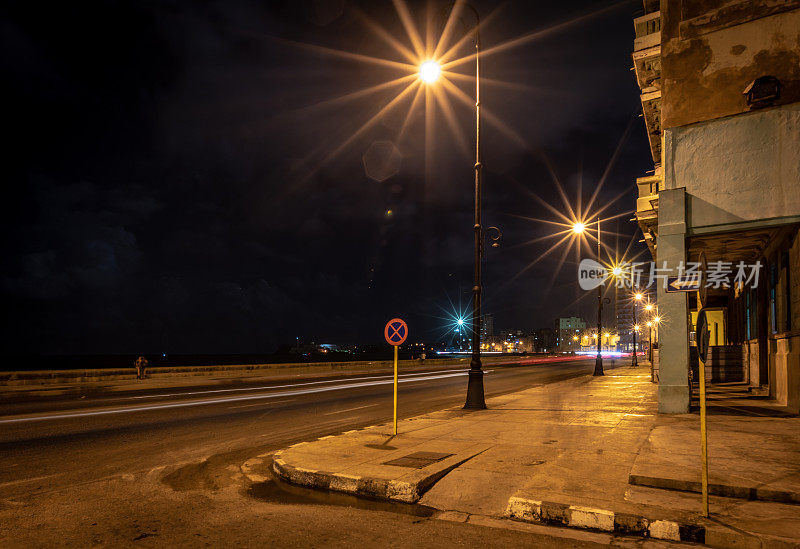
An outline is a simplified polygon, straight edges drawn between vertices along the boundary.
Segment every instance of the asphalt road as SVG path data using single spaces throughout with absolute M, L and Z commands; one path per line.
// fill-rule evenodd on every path
M 343 378 L 272 383 L 245 387 L 239 385 L 164 389 L 92 398 L 67 398 L 3 405 L 0 409 L 0 486 L 4 496 L 27 494 L 45 487 L 52 489 L 121 474 L 156 470 L 246 448 L 275 449 L 304 440 L 390 420 L 392 416 L 392 379 L 390 375 L 366 375 Z M 399 416 L 406 417 L 461 404 L 464 397 L 467 379 L 466 370 L 443 369 L 436 371 L 401 375 L 399 386 Z M 487 396 L 507 393 L 592 372 L 593 360 L 580 360 L 528 366 L 486 368 L 485 387 Z
M 173 501 L 168 493 L 196 490 L 209 492 L 224 491 L 241 463 L 259 453 L 268 452 L 297 442 L 391 420 L 392 414 L 392 379 L 390 375 L 369 375 L 264 383 L 257 386 L 236 384 L 144 391 L 79 398 L 75 396 L 0 404 L 0 515 L 28 526 L 26 544 L 41 542 L 48 528 L 74 532 L 79 543 L 87 542 L 73 516 L 53 511 L 54 502 L 80 501 L 86 515 L 101 514 L 109 524 L 105 539 L 120 529 L 114 524 L 125 519 L 114 512 L 117 496 L 129 504 L 132 498 L 145 498 L 151 504 L 178 505 L 195 499 Z M 400 417 L 407 417 L 462 404 L 466 390 L 467 376 L 465 368 L 401 374 L 399 388 Z M 486 366 L 485 387 L 488 397 L 592 373 L 594 359 L 521 366 Z M 49 508 L 56 524 L 43 523 L 39 532 L 36 520 Z M 233 496 L 225 505 L 242 507 Z M 169 492 L 156 492 L 156 486 Z M 58 527 L 58 521 L 69 521 Z

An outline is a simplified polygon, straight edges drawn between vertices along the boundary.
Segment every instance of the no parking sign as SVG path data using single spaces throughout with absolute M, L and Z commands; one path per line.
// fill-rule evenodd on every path
M 389 321 L 385 327 L 384 333 L 386 341 L 391 345 L 395 346 L 399 346 L 406 340 L 408 333 L 407 324 L 402 319 L 396 318 Z
M 386 340 L 394 349 L 394 382 L 393 386 L 394 402 L 394 434 L 397 435 L 397 408 L 398 398 L 397 394 L 398 384 L 398 348 L 406 339 L 408 335 L 408 328 L 406 323 L 402 319 L 394 318 L 387 323 L 384 330 L 384 335 Z

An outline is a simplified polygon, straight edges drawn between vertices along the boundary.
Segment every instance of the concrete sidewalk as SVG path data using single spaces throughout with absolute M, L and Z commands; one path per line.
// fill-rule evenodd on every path
M 393 436 L 389 423 L 297 445 L 275 454 L 271 466 L 280 477 L 297 484 L 431 506 L 458 518 L 473 515 L 509 518 L 682 541 L 698 541 L 721 547 L 800 546 L 794 538 L 800 530 L 800 506 L 740 500 L 741 506 L 731 506 L 725 498 L 712 498 L 712 511 L 725 510 L 710 520 L 699 517 L 699 496 L 628 484 L 629 475 L 654 428 L 659 427 L 654 384 L 650 383 L 649 367 L 608 369 L 606 377 L 582 377 L 490 399 L 486 411 L 445 410 L 399 422 L 399 436 Z M 267 456 L 249 461 L 244 468 L 258 479 L 258 468 L 269 463 Z

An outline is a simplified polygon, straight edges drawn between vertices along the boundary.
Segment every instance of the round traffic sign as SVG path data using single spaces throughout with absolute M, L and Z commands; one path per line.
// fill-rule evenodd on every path
M 708 290 L 707 286 L 708 272 L 708 266 L 705 252 L 701 252 L 698 259 L 700 276 L 698 296 L 699 304 L 698 308 L 706 307 Z
M 408 333 L 408 329 L 406 324 L 402 319 L 396 318 L 388 322 L 385 328 L 384 333 L 386 340 L 390 345 L 397 346 L 401 345 L 406 340 Z
M 707 361 L 710 336 L 707 317 L 705 309 L 701 309 L 697 315 L 695 339 L 700 360 L 704 363 Z

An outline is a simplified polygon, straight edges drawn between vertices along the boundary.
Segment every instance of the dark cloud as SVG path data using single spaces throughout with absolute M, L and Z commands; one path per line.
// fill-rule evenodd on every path
M 436 140 L 426 153 L 424 116 L 419 108 L 405 121 L 407 106 L 388 114 L 353 141 L 347 139 L 396 94 L 400 88 L 337 103 L 329 100 L 398 76 L 392 70 L 331 57 L 295 44 L 308 43 L 375 56 L 393 55 L 355 16 L 354 6 L 401 38 L 404 32 L 390 2 L 268 2 L 231 0 L 194 3 L 83 2 L 78 5 L 13 3 L 4 8 L 2 68 L 11 94 L 8 211 L 4 217 L 2 290 L 5 303 L 4 346 L 22 352 L 267 352 L 292 339 L 379 341 L 381 324 L 391 316 L 406 315 L 416 335 L 436 334 L 442 307 L 469 298 L 472 254 L 472 113 L 454 101 L 456 132 L 450 132 L 440 111 L 435 122 Z M 512 87 L 485 82 L 483 104 L 506 128 L 484 123 L 485 223 L 503 228 L 503 248 L 487 250 L 485 261 L 486 310 L 495 314 L 496 327 L 538 328 L 560 314 L 592 315 L 592 300 L 577 301 L 571 254 L 561 276 L 554 276 L 560 252 L 517 275 L 545 252 L 547 244 L 523 245 L 553 229 L 518 216 L 553 218 L 529 193 L 562 209 L 551 175 L 541 159 L 546 156 L 574 202 L 581 178 L 584 200 L 591 194 L 638 106 L 637 89 L 629 72 L 634 2 L 588 16 L 609 4 L 589 0 L 570 4 L 547 2 L 478 3 L 484 15 L 499 9 L 482 31 L 487 48 L 518 35 L 540 32 L 525 45 L 486 57 L 482 67 L 486 79 L 511 82 Z M 628 192 L 608 213 L 616 214 L 633 208 L 633 179 L 651 167 L 646 139 L 638 122 L 598 198 L 602 202 Z M 624 217 L 612 223 L 623 249 L 634 236 L 634 226 Z M 550 33 L 541 30 L 585 16 Z M 421 14 L 425 4 L 411 1 L 412 11 Z

